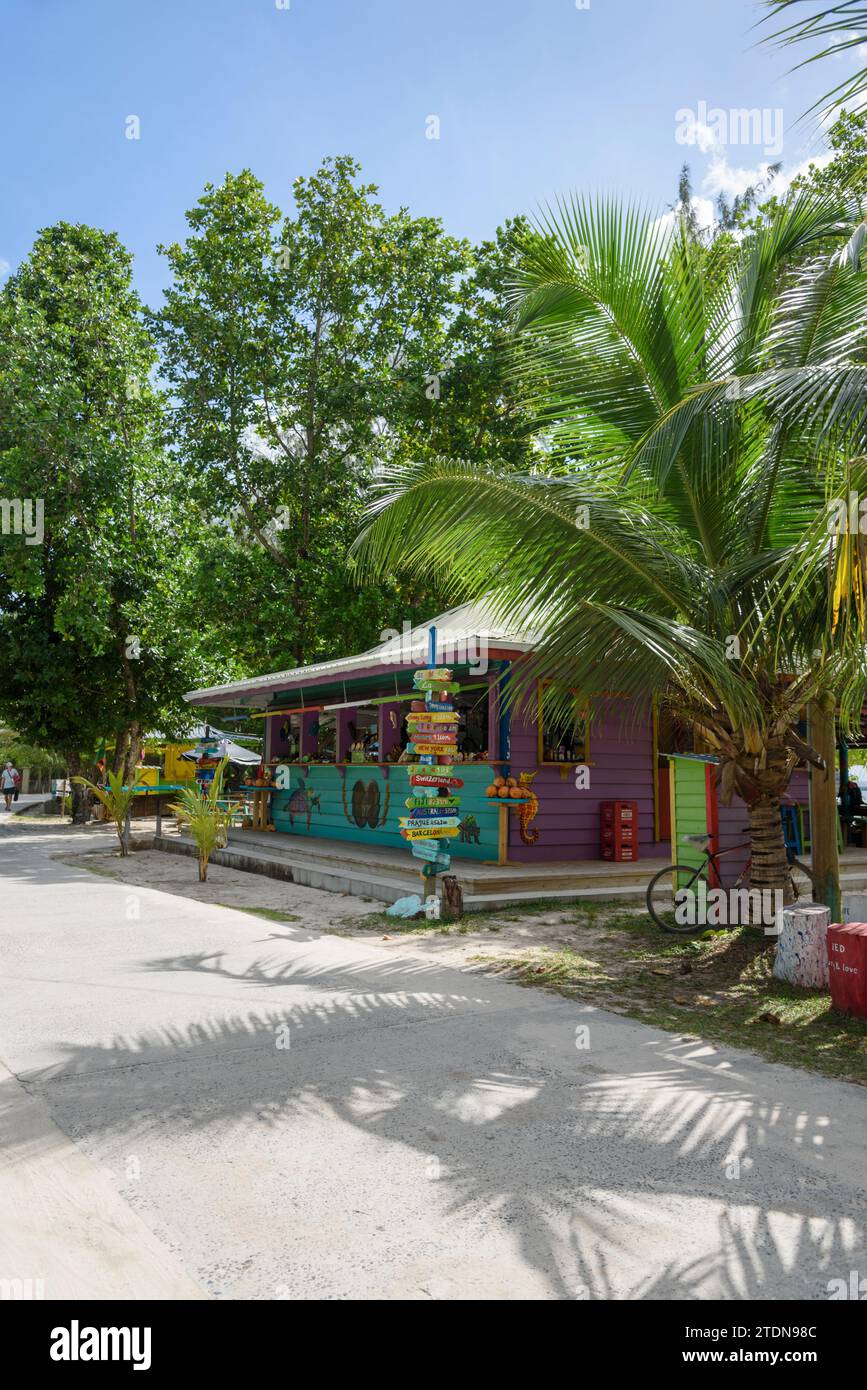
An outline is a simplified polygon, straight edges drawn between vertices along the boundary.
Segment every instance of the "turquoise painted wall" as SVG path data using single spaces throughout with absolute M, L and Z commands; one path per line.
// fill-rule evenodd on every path
M 387 769 L 361 764 L 339 768 L 335 766 L 291 766 L 289 790 L 273 793 L 272 817 L 277 831 L 298 836 L 321 836 L 405 850 L 408 859 L 412 859 L 409 842 L 400 837 L 398 818 L 409 814 L 404 801 L 413 793 L 405 765 L 393 765 Z M 478 843 L 452 838 L 449 851 L 453 857 L 486 860 L 497 859 L 498 809 L 486 798 L 485 791 L 496 774 L 487 764 L 455 764 L 455 773 L 464 779 L 464 786 L 455 793 L 460 797 L 459 815 L 462 819 L 471 813 L 478 824 Z M 309 825 L 305 805 L 307 789 L 312 793 Z

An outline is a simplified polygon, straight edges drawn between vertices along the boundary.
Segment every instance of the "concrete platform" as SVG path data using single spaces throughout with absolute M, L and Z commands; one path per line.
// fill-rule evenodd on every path
M 273 832 L 232 829 L 227 847 L 211 855 L 214 863 L 333 892 L 389 903 L 419 890 L 420 880 L 410 853 L 377 846 L 363 847 L 340 840 L 323 838 L 309 839 Z M 630 863 L 610 863 L 603 861 L 558 861 L 541 864 L 516 864 L 504 866 L 476 861 L 454 859 L 451 870 L 461 883 L 466 911 L 518 905 L 540 898 L 566 901 L 584 899 L 623 901 L 638 904 L 644 900 L 648 879 L 667 862 L 663 855 Z M 841 887 L 846 894 L 867 892 L 867 849 L 848 847 L 841 857 Z M 158 847 L 169 852 L 195 854 L 188 837 L 165 828 Z M 137 825 L 136 841 L 144 842 Z
M 339 840 L 319 838 L 314 841 L 271 832 L 235 829 L 230 832 L 228 846 L 211 857 L 215 863 L 263 874 L 308 886 L 390 903 L 407 894 L 419 891 L 420 877 L 409 852 L 377 847 L 361 847 Z M 541 897 L 566 900 L 584 898 L 643 900 L 652 860 L 626 864 L 611 864 L 600 861 L 566 861 L 535 865 L 499 865 L 455 859 L 451 869 L 462 885 L 466 911 L 525 903 Z M 195 853 L 187 836 L 170 833 L 159 840 L 159 847 L 169 852 Z

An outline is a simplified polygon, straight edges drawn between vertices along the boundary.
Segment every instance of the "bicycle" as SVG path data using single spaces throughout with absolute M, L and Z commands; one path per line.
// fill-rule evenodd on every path
M 712 834 L 705 833 L 698 835 L 686 835 L 682 839 L 702 848 L 703 858 L 697 866 L 674 864 L 663 867 L 651 880 L 646 891 L 646 904 L 649 915 L 662 930 L 678 935 L 686 936 L 707 928 L 707 922 L 681 922 L 677 921 L 675 896 L 685 891 L 692 891 L 700 879 L 706 879 L 713 889 L 722 885 L 719 860 L 744 849 L 751 850 L 751 843 L 747 841 L 721 850 L 711 851 Z M 792 870 L 796 866 L 812 882 L 812 871 L 796 858 L 793 851 L 787 848 L 791 899 L 796 902 L 800 895 Z M 732 892 L 748 884 L 752 859 L 751 852 L 736 880 L 728 891 Z M 749 827 L 745 827 L 740 833 L 749 833 Z

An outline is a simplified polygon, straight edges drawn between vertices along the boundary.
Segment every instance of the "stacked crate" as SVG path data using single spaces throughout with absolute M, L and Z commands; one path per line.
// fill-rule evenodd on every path
M 602 858 L 616 862 L 637 860 L 639 856 L 638 833 L 638 803 L 634 801 L 602 801 L 600 805 L 600 845 Z

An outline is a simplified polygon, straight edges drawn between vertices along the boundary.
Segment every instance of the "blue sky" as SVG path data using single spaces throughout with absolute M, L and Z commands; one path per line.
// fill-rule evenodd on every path
M 166 276 L 155 244 L 183 236 L 185 209 L 227 170 L 250 166 L 281 208 L 291 206 L 291 182 L 329 154 L 352 153 L 387 205 L 440 216 L 450 231 L 481 240 L 505 218 L 570 190 L 621 192 L 662 207 L 674 198 L 679 165 L 689 158 L 697 185 L 709 199 L 721 187 L 731 195 L 767 160 L 761 144 L 724 144 L 699 128 L 691 148 L 676 141 L 679 109 L 783 108 L 785 166 L 791 171 L 804 160 L 810 131 L 796 119 L 836 74 L 825 66 L 787 77 L 788 56 L 754 46 L 758 6 L 751 0 L 592 0 L 584 10 L 573 0 L 288 0 L 180 0 L 5 0 L 0 21 L 5 60 L 0 103 L 4 141 L 0 259 L 12 268 L 25 255 L 38 229 L 62 218 L 116 230 L 135 255 L 137 286 L 148 302 L 157 304 Z M 426 139 L 427 117 L 439 117 L 440 139 Z M 140 139 L 126 138 L 129 116 L 140 118 Z

